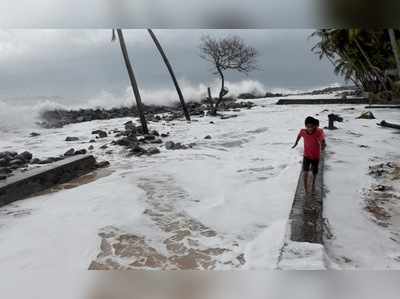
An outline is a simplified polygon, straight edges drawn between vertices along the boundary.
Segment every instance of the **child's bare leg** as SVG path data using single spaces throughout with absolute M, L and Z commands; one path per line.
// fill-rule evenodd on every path
M 304 189 L 307 194 L 308 191 L 308 181 L 309 171 L 304 171 L 303 173 L 304 185 Z
M 313 173 L 312 186 L 313 191 L 315 189 L 315 185 L 317 174 L 315 173 Z

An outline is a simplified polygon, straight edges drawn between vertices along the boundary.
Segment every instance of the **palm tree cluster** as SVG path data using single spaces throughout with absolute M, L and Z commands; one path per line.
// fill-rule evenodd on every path
M 118 38 L 126 67 L 130 81 L 136 101 L 136 106 L 139 114 L 142 127 L 144 133 L 147 134 L 149 133 L 148 129 L 141 97 L 137 82 L 132 65 L 130 61 L 129 56 L 122 29 L 118 28 L 112 30 L 112 41 L 116 41 L 116 36 L 115 31 L 117 32 Z M 182 108 L 184 114 L 187 121 L 190 121 L 190 114 L 188 110 L 181 90 L 178 83 L 171 65 L 161 45 L 153 31 L 151 29 L 147 29 L 161 56 L 169 72 L 174 84 L 178 94 Z
M 321 29 L 312 33 L 311 37 L 318 38 L 318 42 L 313 46 L 312 51 L 319 55 L 320 59 L 326 58 L 333 64 L 335 73 L 344 77 L 346 81 L 351 81 L 358 87 L 364 91 L 375 93 L 385 93 L 389 98 L 393 93 L 398 94 L 395 82 L 400 80 L 400 65 L 397 40 L 400 36 L 400 30 L 388 29 L 375 30 L 353 29 Z

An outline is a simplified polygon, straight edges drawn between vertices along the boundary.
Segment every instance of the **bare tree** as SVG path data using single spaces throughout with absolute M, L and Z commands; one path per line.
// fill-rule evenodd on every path
M 116 29 L 117 32 L 120 45 L 124 60 L 126 66 L 130 81 L 134 94 L 136 101 L 136 105 L 139 115 L 143 131 L 144 134 L 148 134 L 148 129 L 147 124 L 144 113 L 143 105 L 142 103 L 140 94 L 137 83 L 134 73 L 132 65 L 131 65 L 127 49 L 124 38 L 123 33 L 121 29 Z M 114 30 L 112 31 L 113 35 L 112 40 L 115 40 L 115 32 Z
M 258 54 L 255 48 L 246 45 L 240 37 L 235 36 L 231 36 L 219 39 L 212 38 L 211 36 L 206 35 L 201 39 L 200 50 L 201 52 L 200 57 L 213 64 L 214 69 L 213 74 L 220 76 L 221 82 L 221 87 L 217 101 L 211 111 L 211 115 L 216 115 L 218 107 L 223 100 L 223 98 L 228 92 L 225 87 L 225 78 L 224 71 L 233 70 L 247 75 L 252 71 L 257 69 L 256 59 Z
M 161 55 L 168 70 L 172 79 L 178 94 L 180 101 L 185 117 L 187 121 L 190 121 L 190 115 L 188 110 L 181 90 L 178 83 L 171 65 L 162 47 L 153 31 L 149 28 L 148 31 L 160 54 Z

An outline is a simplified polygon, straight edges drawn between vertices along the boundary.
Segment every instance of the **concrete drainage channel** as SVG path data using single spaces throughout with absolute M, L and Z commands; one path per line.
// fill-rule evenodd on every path
M 98 168 L 99 165 L 94 157 L 90 155 L 79 155 L 56 162 L 49 165 L 19 173 L 18 173 L 0 182 L 0 207 L 6 205 L 15 201 L 23 199 L 59 184 L 65 183 L 80 176 L 84 175 Z

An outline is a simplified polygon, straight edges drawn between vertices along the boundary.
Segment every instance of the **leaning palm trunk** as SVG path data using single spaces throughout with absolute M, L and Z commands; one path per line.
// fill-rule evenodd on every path
M 178 94 L 186 120 L 190 122 L 190 115 L 187 108 L 183 95 L 178 83 L 171 65 L 162 47 L 154 33 L 151 29 L 147 29 L 156 46 L 160 54 L 161 55 L 168 70 L 172 79 Z
M 398 79 L 400 79 L 400 61 L 398 45 L 396 39 L 394 29 L 388 29 L 392 50 L 393 51 L 396 63 L 398 75 Z
M 140 94 L 134 73 L 132 66 L 130 62 L 128 53 L 123 35 L 122 30 L 117 28 L 117 32 L 120 44 L 121 50 L 123 54 L 124 61 L 127 69 L 130 81 L 134 94 L 136 100 L 137 108 L 139 115 L 143 131 L 144 134 L 148 134 L 148 129 L 144 113 L 144 111 L 142 103 Z

